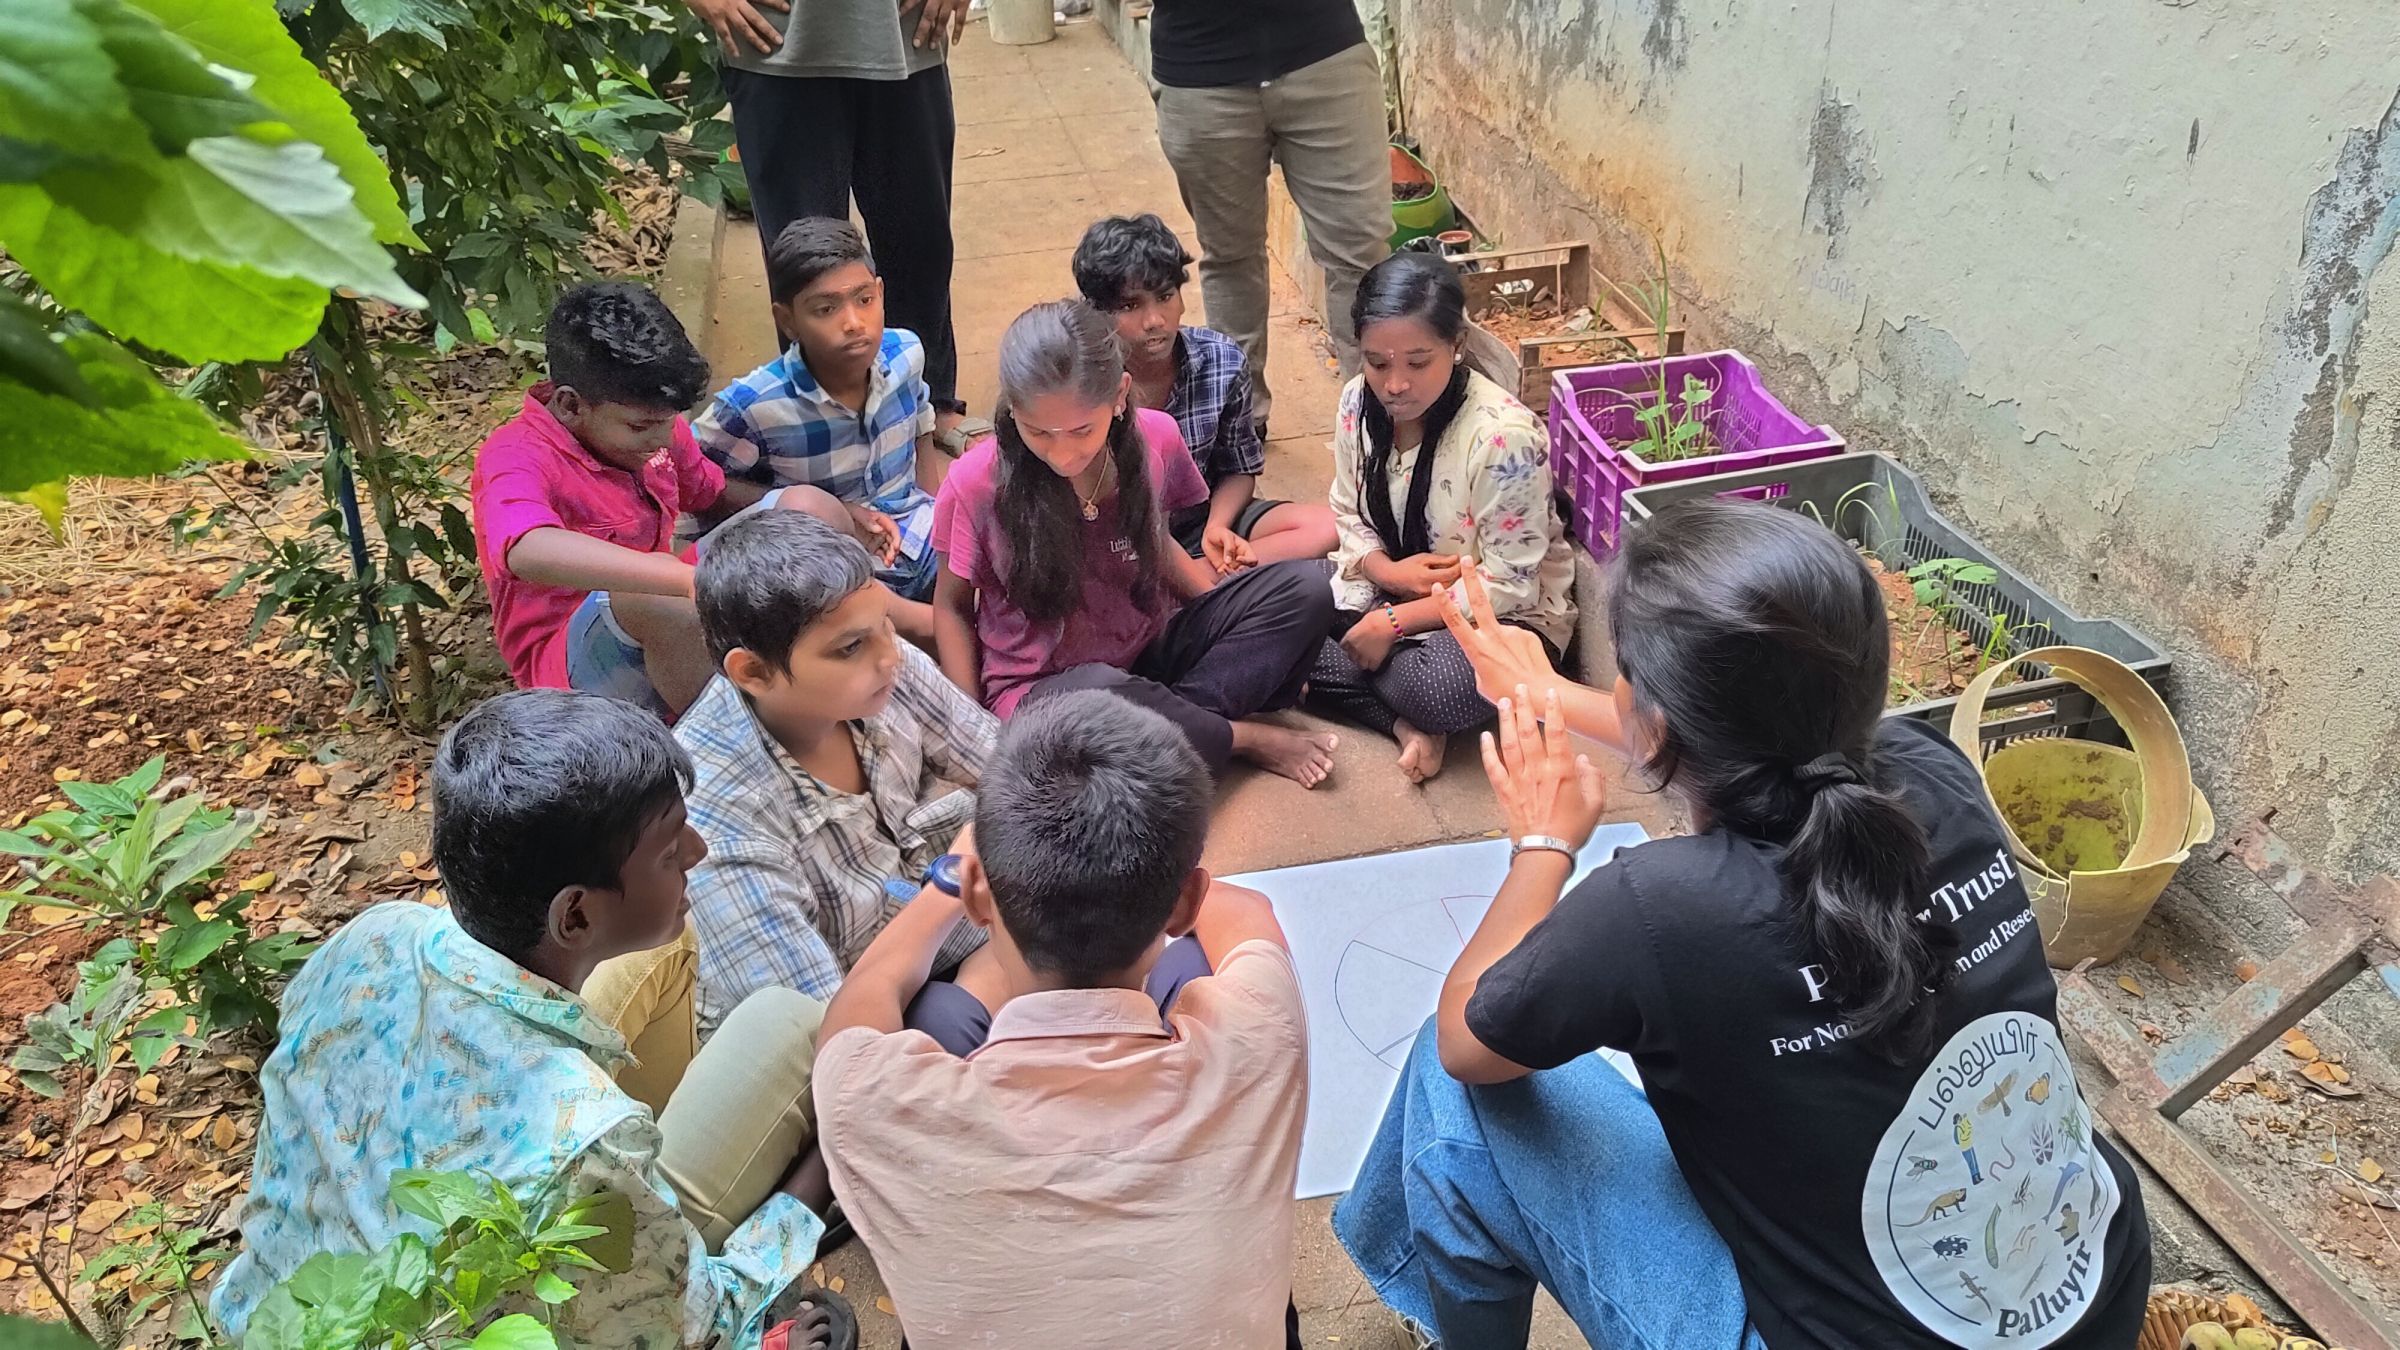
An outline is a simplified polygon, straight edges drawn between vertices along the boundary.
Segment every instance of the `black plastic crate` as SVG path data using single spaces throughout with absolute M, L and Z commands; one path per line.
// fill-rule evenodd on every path
M 2125 663 L 2155 687 L 2163 687 L 2172 662 L 2157 644 L 2122 621 L 2081 617 L 2026 579 L 1935 509 L 1915 476 L 1886 455 L 1866 452 L 1636 489 L 1624 494 L 1628 528 L 1674 503 L 1709 496 L 1749 498 L 1808 513 L 1898 572 L 1934 559 L 1953 558 L 1988 566 L 1995 575 L 1991 583 L 1948 582 L 1953 627 L 1980 646 L 1990 641 L 1996 616 L 2006 622 L 2011 655 L 2049 645 L 2070 645 L 2100 651 Z M 2078 687 L 2035 665 L 2032 678 L 1992 690 L 1980 736 L 1987 747 L 2031 736 L 2066 736 L 2115 743 L 2124 739 L 2105 709 Z M 1895 707 L 1887 714 L 1931 721 L 1947 730 L 1955 696 Z

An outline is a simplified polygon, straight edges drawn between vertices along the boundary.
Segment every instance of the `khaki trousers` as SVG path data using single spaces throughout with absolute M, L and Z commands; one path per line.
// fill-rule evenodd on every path
M 1270 289 L 1267 231 L 1268 171 L 1277 164 L 1303 221 L 1310 254 L 1325 273 L 1324 321 L 1335 341 L 1345 380 L 1358 370 L 1358 350 L 1349 315 L 1361 275 L 1388 254 L 1391 214 L 1389 153 L 1380 67 L 1371 48 L 1362 43 L 1265 85 L 1159 89 L 1156 102 L 1158 137 L 1195 224 L 1203 256 L 1198 266 L 1208 325 L 1235 338 L 1245 352 L 1254 388 L 1254 411 L 1264 421 L 1271 403 L 1266 374 Z
M 805 994 L 779 987 L 759 990 L 734 1008 L 705 1047 L 698 1043 L 695 1012 L 696 943 L 689 925 L 676 943 L 604 962 L 581 991 L 587 1003 L 624 1035 L 637 1061 L 619 1070 L 618 1085 L 657 1114 L 662 1137 L 661 1167 L 676 1191 L 685 1216 L 701 1231 L 712 1254 L 775 1190 L 814 1136 L 811 1075 L 823 1005 Z

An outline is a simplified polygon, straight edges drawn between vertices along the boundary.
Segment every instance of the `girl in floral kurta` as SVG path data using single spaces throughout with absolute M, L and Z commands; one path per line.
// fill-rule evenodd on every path
M 1427 254 L 1396 254 L 1365 275 L 1352 311 L 1365 369 L 1342 393 L 1331 504 L 1339 532 L 1332 583 L 1340 617 L 1309 678 L 1310 703 L 1318 709 L 1391 734 L 1401 747 L 1400 766 L 1418 783 L 1440 771 L 1449 735 L 1488 722 L 1495 710 L 1476 691 L 1474 672 L 1442 622 L 1433 593 L 1472 567 L 1480 572 L 1499 620 L 1534 631 L 1557 660 L 1573 629 L 1571 556 L 1554 504 L 1545 429 L 1529 410 L 1460 360 L 1466 323 L 1464 291 L 1452 266 Z

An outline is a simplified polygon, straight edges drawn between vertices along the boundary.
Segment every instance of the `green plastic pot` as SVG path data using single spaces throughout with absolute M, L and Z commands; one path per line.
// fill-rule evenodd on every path
M 1392 180 L 1394 184 L 1423 182 L 1434 184 L 1431 196 L 1407 201 L 1393 200 L 1392 207 L 1394 227 L 1388 241 L 1395 250 L 1408 241 L 1456 228 L 1457 220 L 1455 208 L 1447 192 L 1424 163 L 1404 148 L 1396 144 L 1389 147 Z

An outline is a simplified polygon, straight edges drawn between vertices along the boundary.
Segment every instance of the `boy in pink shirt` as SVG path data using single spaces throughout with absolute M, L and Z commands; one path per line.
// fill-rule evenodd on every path
M 480 563 L 491 596 L 496 640 L 517 686 L 573 688 L 625 699 L 671 717 L 689 705 L 712 674 L 692 598 L 693 567 L 671 551 L 677 518 L 682 512 L 730 513 L 761 495 L 754 485 L 728 485 L 721 470 L 703 456 L 682 413 L 706 391 L 710 369 L 664 302 L 638 283 L 604 282 L 580 286 L 559 297 L 546 328 L 549 380 L 529 389 L 520 414 L 492 432 L 478 451 L 470 489 Z

